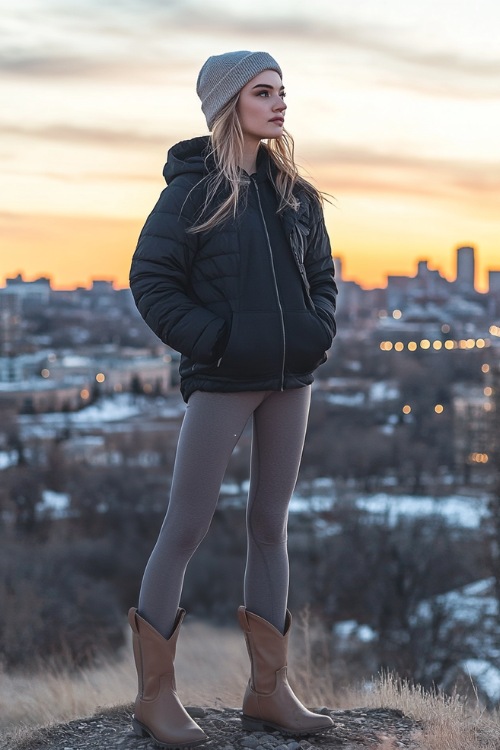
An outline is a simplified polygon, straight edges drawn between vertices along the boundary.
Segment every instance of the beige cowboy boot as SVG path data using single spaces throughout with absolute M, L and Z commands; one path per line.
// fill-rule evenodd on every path
M 133 649 L 138 678 L 138 693 L 135 704 L 133 723 L 133 730 L 140 736 L 149 735 L 159 747 L 171 750 L 196 746 L 207 740 L 206 734 L 190 717 L 180 702 L 176 690 L 174 666 L 177 639 L 182 621 L 185 615 L 185 609 L 178 610 L 172 635 L 167 640 L 137 613 L 137 609 L 131 608 L 128 614 L 129 622 L 133 632 Z
M 332 719 L 328 716 L 311 712 L 302 704 L 292 691 L 287 679 L 287 660 L 288 640 L 292 618 L 288 609 L 286 614 L 285 631 L 284 636 L 270 623 L 241 606 L 238 610 L 239 623 L 244 633 L 251 664 L 251 676 L 244 697 L 242 723 L 243 729 L 251 731 L 263 731 L 276 730 L 288 735 L 297 735 L 310 734 L 327 730 L 333 726 Z

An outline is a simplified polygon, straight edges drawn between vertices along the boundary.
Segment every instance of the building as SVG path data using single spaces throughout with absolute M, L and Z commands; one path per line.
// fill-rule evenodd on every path
M 129 392 L 151 394 L 167 394 L 171 386 L 171 358 L 169 354 L 153 355 L 137 350 L 129 350 L 110 347 L 107 351 L 90 351 L 86 354 L 54 354 L 46 366 L 47 377 L 56 381 L 71 378 L 80 378 L 91 382 L 103 394 Z
M 18 297 L 21 305 L 23 309 L 31 309 L 41 307 L 47 305 L 50 300 L 51 290 L 50 279 L 42 277 L 33 281 L 25 281 L 20 273 L 15 277 L 6 279 L 6 286 L 0 290 L 0 294 L 8 296 L 12 295 Z
M 389 311 L 400 310 L 404 310 L 410 298 L 410 291 L 415 278 L 401 275 L 387 275 L 387 289 L 386 293 L 387 301 L 387 307 Z
M 488 279 L 489 285 L 488 289 L 489 293 L 497 297 L 500 297 L 500 270 L 488 270 Z
M 33 378 L 39 377 L 46 360 L 46 354 L 43 352 L 5 357 L 0 355 L 0 383 L 10 383 L 19 382 Z
M 19 352 L 22 346 L 22 321 L 21 300 L 19 295 L 0 293 L 0 359 L 10 357 Z
M 36 353 L 9 357 L 0 357 L 0 402 L 11 405 L 16 411 L 25 412 L 72 411 L 86 406 L 96 394 L 109 395 L 125 392 L 150 395 L 160 395 L 168 393 L 171 387 L 171 358 L 169 354 L 151 355 L 145 351 L 121 349 L 110 347 L 93 351 L 83 355 L 70 353 L 59 354 L 49 351 L 40 351 Z
M 455 464 L 458 470 L 463 470 L 466 477 L 472 466 L 480 467 L 489 464 L 492 458 L 492 447 L 494 443 L 495 423 L 495 405 L 492 398 L 493 390 L 487 387 L 464 384 L 456 384 L 453 389 L 454 444 Z
M 33 413 L 75 411 L 85 406 L 88 401 L 90 390 L 90 383 L 70 381 L 60 381 L 54 382 L 45 380 L 41 378 L 34 378 L 16 382 L 0 383 L 0 411 L 7 408 L 19 413 Z
M 429 306 L 440 307 L 444 305 L 449 297 L 449 282 L 442 276 L 438 270 L 429 268 L 428 260 L 418 260 L 417 271 L 414 277 L 390 275 L 387 278 L 387 308 L 389 312 L 396 310 L 405 311 L 410 307 L 417 305 L 424 308 Z
M 475 251 L 473 247 L 468 246 L 458 247 L 456 253 L 456 284 L 459 289 L 465 293 L 471 293 L 475 291 Z

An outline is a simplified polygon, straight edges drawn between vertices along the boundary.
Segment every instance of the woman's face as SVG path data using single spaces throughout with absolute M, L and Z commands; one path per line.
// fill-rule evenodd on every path
M 276 71 L 266 70 L 255 77 L 241 89 L 236 109 L 245 140 L 258 141 L 265 139 L 279 138 L 283 133 L 286 105 L 284 101 L 285 92 L 280 76 Z

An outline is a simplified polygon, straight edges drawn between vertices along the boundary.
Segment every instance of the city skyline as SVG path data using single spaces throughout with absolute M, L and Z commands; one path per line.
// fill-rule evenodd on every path
M 475 246 L 456 246 L 454 250 L 454 269 L 449 277 L 445 275 L 442 268 L 433 264 L 431 259 L 422 256 L 416 259 L 413 268 L 408 274 L 395 274 L 389 269 L 385 274 L 384 283 L 378 286 L 365 286 L 356 279 L 346 276 L 344 272 L 344 257 L 334 255 L 337 280 L 356 283 L 364 290 L 386 288 L 390 279 L 399 276 L 404 278 L 413 279 L 417 277 L 423 263 L 430 272 L 436 272 L 449 283 L 458 283 L 468 277 L 469 281 L 469 287 L 474 291 L 483 293 L 498 292 L 498 281 L 493 290 L 487 288 L 479 290 L 476 279 L 475 268 L 478 264 L 478 255 Z M 35 274 L 32 278 L 20 268 L 16 273 L 0 278 L 0 289 L 5 287 L 8 282 L 21 281 L 25 283 L 47 280 L 52 288 L 57 291 L 70 291 L 80 288 L 90 288 L 94 282 L 104 282 L 109 283 L 116 289 L 128 288 L 128 283 L 124 285 L 119 285 L 116 278 L 98 276 L 94 276 L 89 279 L 87 284 L 78 284 L 64 287 L 53 283 L 53 278 L 51 274 Z M 485 269 L 487 273 L 496 276 L 500 276 L 500 268 Z M 469 259 L 470 268 L 464 268 L 464 250 Z
M 2 15 L 0 77 L 2 100 L 11 104 L 0 115 L 0 158 L 4 163 L 0 179 L 0 240 L 2 248 L 2 279 L 22 271 L 30 278 L 49 275 L 58 289 L 88 284 L 91 278 L 112 278 L 124 288 L 138 233 L 164 184 L 161 173 L 167 150 L 176 141 L 207 132 L 194 87 L 198 71 L 206 56 L 231 49 L 267 49 L 281 62 L 287 92 L 287 126 L 296 139 L 298 161 L 319 188 L 333 197 L 324 209 L 335 255 L 343 258 L 345 276 L 368 288 L 380 286 L 386 274 L 410 274 L 423 256 L 447 278 L 453 278 L 456 247 L 472 245 L 477 249 L 476 285 L 483 292 L 487 287 L 487 269 L 499 269 L 500 211 L 500 141 L 500 62 L 496 34 L 500 18 L 500 8 L 494 0 L 480 0 L 474 4 L 426 0 L 410 7 L 393 0 L 361 0 L 355 4 L 276 0 L 271 9 L 261 0 L 248 6 L 221 0 L 130 0 L 119 9 L 106 7 L 94 0 L 42 0 L 26 0 L 19 6 L 0 0 Z

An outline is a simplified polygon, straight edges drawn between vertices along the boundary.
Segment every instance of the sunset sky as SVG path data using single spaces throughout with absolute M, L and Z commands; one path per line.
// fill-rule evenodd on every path
M 449 278 L 454 278 L 455 247 L 471 243 L 477 250 L 479 288 L 486 289 L 486 269 L 500 269 L 500 3 L 496 0 L 421 0 L 417 3 L 398 0 L 284 0 L 243 2 L 211 0 L 0 0 L 0 281 L 21 271 L 27 279 L 48 275 L 56 288 L 90 284 L 91 278 L 115 278 L 117 286 L 125 286 L 138 233 L 163 186 L 162 169 L 168 148 L 179 140 L 208 132 L 194 88 L 199 69 L 209 55 L 237 49 L 267 50 L 281 63 L 287 94 L 287 129 L 295 136 L 297 160 L 318 187 L 334 196 L 325 213 L 335 255 L 343 257 L 344 276 L 371 287 L 383 284 L 387 273 L 414 274 L 417 259 L 425 258 Z

